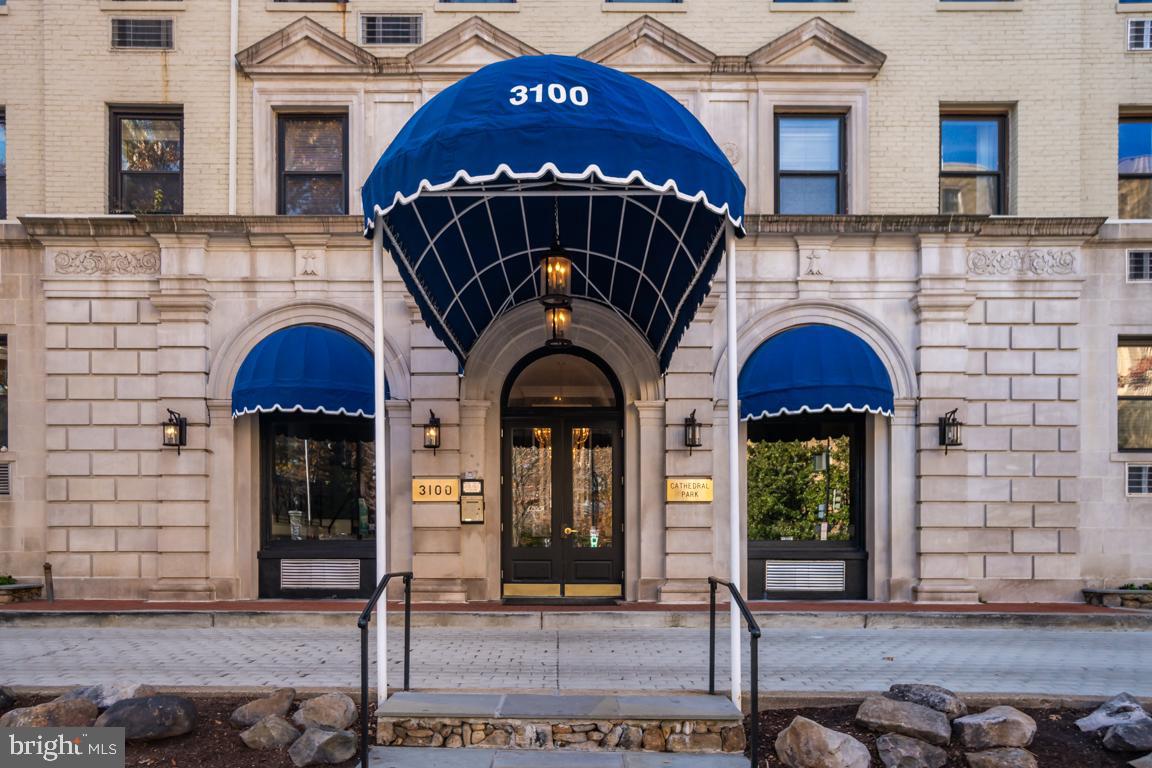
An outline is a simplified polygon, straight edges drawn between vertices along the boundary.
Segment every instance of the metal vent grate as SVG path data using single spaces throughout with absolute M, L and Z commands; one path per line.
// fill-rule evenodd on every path
M 1152 51 L 1152 19 L 1130 19 L 1128 23 L 1128 50 L 1133 51 Z
M 355 559 L 309 560 L 293 560 L 285 559 L 280 561 L 280 589 L 345 589 L 350 590 L 359 589 L 361 580 L 360 571 L 360 561 Z
M 825 592 L 844 591 L 846 587 L 846 563 L 842 561 L 800 561 L 796 560 L 780 561 L 768 560 L 766 564 L 766 590 L 770 592 L 777 591 L 816 591 Z
M 361 18 L 361 39 L 363 45 L 405 44 L 416 45 L 422 43 L 422 15 L 363 14 Z
M 173 23 L 171 19 L 134 19 L 118 18 L 112 20 L 112 48 L 154 49 L 173 49 Z
M 0 465 L 0 497 L 9 497 L 11 494 L 11 463 L 4 463 Z
M 1134 250 L 1128 252 L 1128 282 L 1148 282 L 1152 281 L 1152 251 L 1138 251 Z
M 1152 464 L 1127 464 L 1127 494 L 1130 496 L 1152 496 Z

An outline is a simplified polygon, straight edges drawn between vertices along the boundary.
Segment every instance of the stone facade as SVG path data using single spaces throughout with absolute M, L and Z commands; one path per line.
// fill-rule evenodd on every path
M 329 109 L 349 114 L 350 212 L 359 212 L 358 183 L 409 115 L 429 97 L 483 63 L 535 51 L 577 54 L 643 76 L 677 96 L 708 127 L 749 186 L 748 233 L 738 249 L 741 363 L 767 338 L 794 325 L 817 322 L 843 327 L 866 340 L 887 367 L 897 399 L 893 418 L 867 417 L 868 597 L 879 600 L 1079 600 L 1079 589 L 1152 578 L 1152 500 L 1124 494 L 1124 464 L 1152 456 L 1116 452 L 1115 348 L 1118 336 L 1152 335 L 1149 285 L 1125 281 L 1126 250 L 1152 247 L 1152 224 L 1116 219 L 1116 117 L 1138 105 L 1152 110 L 1152 57 L 1122 51 L 1127 11 L 1082 0 L 959 3 L 907 0 L 810 5 L 768 2 L 753 15 L 736 0 L 668 6 L 525 0 L 513 5 L 454 8 L 422 0 L 404 9 L 423 13 L 426 44 L 414 48 L 358 46 L 359 13 L 380 10 L 366 2 L 242 5 L 239 25 L 235 166 L 229 165 L 228 16 L 218 3 L 12 2 L 0 19 L 0 63 L 11 76 L 0 89 L 8 132 L 8 221 L 0 224 L 0 329 L 9 342 L 11 498 L 0 502 L 0 571 L 28 578 L 52 562 L 59 596 L 246 599 L 257 596 L 260 446 L 255 417 L 230 418 L 230 386 L 245 355 L 268 333 L 299 322 L 323 323 L 371 344 L 370 263 L 359 217 L 275 217 L 275 115 L 282 110 Z M 397 273 L 385 274 L 385 370 L 389 381 L 390 547 L 392 569 L 414 569 L 417 600 L 497 599 L 500 594 L 499 397 L 508 371 L 541 342 L 538 312 L 514 309 L 486 331 L 464 371 L 421 320 Z M 664 376 L 639 335 L 601 307 L 580 306 L 575 340 L 607 361 L 625 390 L 625 598 L 672 601 L 704 599 L 706 576 L 728 572 L 728 540 L 726 468 L 724 283 L 718 279 Z M 181 104 L 185 118 L 184 216 L 106 217 L 108 104 Z M 846 217 L 774 217 L 772 114 L 780 108 L 830 109 L 848 114 Z M 939 113 L 957 105 L 1004 110 L 1010 122 L 1009 218 L 972 219 L 937 216 Z M 470 473 L 489 479 L 485 525 L 461 526 L 455 504 L 411 504 L 407 477 Z M 165 53 L 108 51 L 109 19 L 124 14 L 175 18 L 176 50 Z M 667 504 L 664 478 L 713 475 L 717 480 L 715 504 Z M 188 446 L 178 453 L 160 448 L 159 425 L 170 407 L 190 418 Z M 936 442 L 936 418 L 955 407 L 965 425 L 964 445 L 945 454 Z M 443 421 L 443 445 L 435 454 L 423 450 L 419 426 L 430 409 Z M 682 420 L 694 409 L 706 425 L 701 449 L 681 449 Z M 1026 42 L 1039 39 L 1063 54 L 1037 57 Z

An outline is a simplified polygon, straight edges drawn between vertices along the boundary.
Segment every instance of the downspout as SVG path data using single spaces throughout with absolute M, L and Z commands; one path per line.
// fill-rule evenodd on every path
M 228 175 L 228 215 L 233 216 L 237 214 L 237 74 L 236 58 L 238 50 L 239 0 L 230 0 L 229 76 Z

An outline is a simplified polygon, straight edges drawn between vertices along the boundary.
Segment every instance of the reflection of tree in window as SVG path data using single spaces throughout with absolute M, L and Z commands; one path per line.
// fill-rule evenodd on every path
M 552 526 L 552 430 L 547 428 L 514 428 L 512 439 L 512 546 L 523 547 L 546 547 L 550 545 Z
M 8 379 L 8 335 L 0 335 L 0 447 L 7 449 L 9 445 L 8 412 L 8 398 L 9 394 Z
M 1121 339 L 1118 345 L 1117 357 L 1118 446 L 1122 450 L 1152 450 L 1152 339 Z
M 137 213 L 178 213 L 182 211 L 182 120 L 178 117 L 122 117 L 117 119 L 119 141 L 117 170 L 118 184 L 116 210 Z
M 821 523 L 828 522 L 826 541 L 848 541 L 852 539 L 850 481 L 850 437 L 842 436 L 827 440 L 821 439 L 782 441 L 749 441 L 747 455 L 748 489 L 748 536 L 751 541 L 787 540 L 806 541 L 822 540 Z M 829 470 L 821 471 L 814 468 L 814 462 L 826 449 L 830 450 Z M 828 503 L 825 519 L 820 519 L 820 507 Z

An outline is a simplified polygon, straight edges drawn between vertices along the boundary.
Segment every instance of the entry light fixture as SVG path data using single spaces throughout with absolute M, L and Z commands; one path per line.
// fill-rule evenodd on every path
M 571 297 L 571 280 L 572 266 L 571 261 L 567 254 L 556 240 L 542 259 L 540 265 L 541 278 L 540 301 L 546 307 L 569 305 Z
M 827 472 L 829 465 L 829 454 L 827 450 L 823 450 L 812 456 L 812 468 L 814 472 Z
M 169 416 L 166 422 L 162 423 L 163 447 L 176 447 L 179 456 L 180 448 L 187 445 L 187 418 L 172 409 L 167 409 Z
M 961 431 L 963 424 L 958 420 L 957 415 L 958 409 L 954 409 L 939 418 L 939 445 L 944 447 L 946 456 L 949 447 L 963 446 L 962 440 Z
M 572 320 L 570 306 L 566 305 L 546 307 L 545 313 L 548 336 L 546 340 L 546 346 L 555 348 L 571 346 L 572 342 L 569 334 Z
M 697 448 L 702 446 L 702 425 L 696 418 L 696 408 L 684 419 L 684 444 L 689 450 L 690 456 L 693 448 Z
M 423 436 L 424 448 L 432 450 L 435 456 L 436 451 L 441 445 L 441 423 L 439 418 L 435 416 L 434 412 L 430 409 L 428 422 L 423 426 Z

